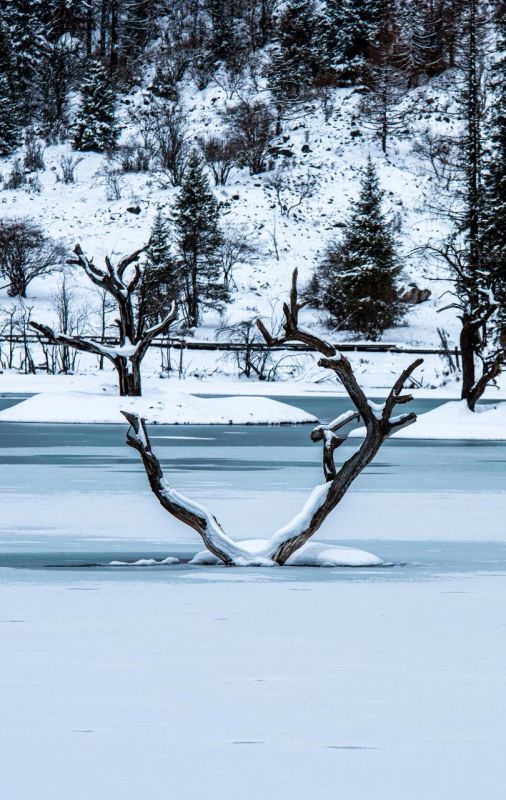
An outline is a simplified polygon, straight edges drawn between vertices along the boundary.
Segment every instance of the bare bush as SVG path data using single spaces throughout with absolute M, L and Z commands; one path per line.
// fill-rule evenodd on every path
M 8 295 L 12 297 L 26 297 L 26 291 L 28 286 L 34 278 L 44 276 L 57 269 L 63 264 L 65 252 L 64 248 L 61 244 L 50 239 L 45 235 L 41 227 L 28 218 L 16 218 L 18 219 L 0 220 L 0 275 L 8 281 Z
M 222 137 L 216 135 L 211 135 L 206 139 L 202 138 L 198 140 L 206 162 L 213 174 L 216 185 L 225 185 L 232 169 L 240 162 L 242 149 L 241 143 L 237 137 L 233 135 Z
M 413 142 L 413 152 L 421 156 L 424 161 L 430 165 L 431 170 L 438 181 L 442 182 L 446 191 L 450 191 L 451 186 L 456 182 L 459 172 L 459 167 L 458 160 L 459 156 L 457 142 L 454 138 L 435 133 L 427 129 L 421 137 Z
M 29 193 L 40 194 L 42 191 L 43 186 L 41 181 L 38 175 L 33 175 L 28 178 L 27 185 L 27 190 Z
M 151 156 L 151 148 L 146 147 L 140 140 L 134 139 L 122 145 L 118 146 L 112 157 L 124 173 L 131 173 L 148 172 L 150 168 Z
M 213 76 L 214 81 L 224 92 L 227 100 L 232 100 L 235 95 L 239 97 L 241 92 L 244 88 L 247 80 L 246 65 L 241 58 L 238 64 L 228 68 L 224 68 L 217 70 Z
M 120 200 L 122 195 L 123 181 L 121 170 L 107 166 L 101 170 L 101 174 L 104 179 L 106 190 L 106 197 L 108 201 L 115 201 Z
M 291 177 L 288 171 L 285 167 L 279 167 L 265 180 L 264 189 L 268 194 L 273 193 L 282 216 L 289 217 L 292 211 L 302 205 L 305 200 L 313 196 L 316 184 L 316 180 L 314 176 L 309 173 L 295 178 Z
M 233 324 L 221 326 L 218 330 L 218 337 L 223 339 L 237 347 L 225 355 L 225 360 L 234 362 L 239 375 L 248 378 L 254 377 L 261 381 L 272 380 L 274 364 L 270 348 L 265 345 L 256 325 L 256 318 L 254 318 Z
M 16 341 L 14 337 L 16 333 L 17 318 L 19 311 L 19 305 L 14 305 L 8 308 L 2 308 L 0 311 L 0 334 L 4 337 L 6 343 L 5 350 L 0 349 L 0 363 L 3 369 L 12 369 L 14 365 L 14 359 L 17 346 Z
M 79 336 L 85 333 L 86 324 L 88 320 L 88 309 L 77 303 L 77 295 L 70 282 L 69 277 L 66 273 L 62 273 L 57 282 L 56 288 L 51 297 L 53 310 L 56 316 L 60 333 L 71 336 Z M 64 373 L 75 372 L 78 356 L 78 351 L 71 347 L 61 344 L 52 348 L 52 369 L 47 371 Z
M 267 104 L 259 100 L 244 101 L 227 109 L 223 116 L 227 123 L 232 136 L 236 136 L 240 145 L 240 160 L 242 165 L 247 166 L 252 175 L 264 172 L 267 168 L 267 160 L 269 144 L 274 134 L 275 124 L 275 117 Z
M 159 101 L 154 101 L 142 115 L 139 121 L 140 132 L 147 150 L 151 152 L 156 159 L 160 168 L 168 174 L 171 184 L 175 187 L 180 185 L 186 164 L 188 149 L 185 116 L 181 108 L 176 103 Z
M 11 171 L 5 182 L 5 188 L 11 190 L 18 189 L 27 184 L 27 178 L 26 173 L 19 158 L 16 158 L 12 164 Z
M 60 173 L 56 172 L 56 178 L 57 182 L 62 182 L 65 184 L 72 184 L 76 182 L 75 171 L 78 164 L 82 161 L 82 157 L 75 157 L 69 154 L 70 155 L 62 155 L 59 161 Z
M 235 284 L 233 273 L 235 268 L 239 263 L 251 264 L 259 257 L 259 249 L 258 244 L 254 241 L 252 232 L 244 226 L 228 226 L 223 235 L 223 239 L 219 254 L 225 289 L 230 290 Z
M 43 143 L 30 132 L 26 134 L 25 144 L 25 148 L 23 160 L 23 166 L 25 171 L 30 172 L 44 170 L 45 168 L 44 154 L 45 150 Z

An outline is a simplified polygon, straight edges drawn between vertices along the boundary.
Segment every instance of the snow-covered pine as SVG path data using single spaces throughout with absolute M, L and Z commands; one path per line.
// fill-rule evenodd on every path
M 359 331 L 372 340 L 377 339 L 382 332 L 402 318 L 405 308 L 399 299 L 396 284 L 400 269 L 392 226 L 382 211 L 383 195 L 373 163 L 369 158 L 362 178 L 359 198 L 354 202 L 341 239 L 329 245 L 316 272 L 316 276 L 309 288 L 311 295 L 317 293 L 319 304 L 329 312 L 333 324 L 337 327 Z
M 326 57 L 330 68 L 334 71 L 338 83 L 342 85 L 353 85 L 361 82 L 363 75 L 363 70 L 368 58 L 370 48 L 375 40 L 384 3 L 380 0 L 327 0 L 322 9 L 323 31 Z
M 484 150 L 483 186 L 484 190 L 483 217 L 483 229 L 482 233 L 485 263 L 492 266 L 494 273 L 494 284 L 495 294 L 501 305 L 499 335 L 503 344 L 506 344 L 506 165 L 506 14 L 498 14 L 496 22 L 497 46 L 497 57 L 491 70 L 489 90 L 491 94 L 487 130 L 489 135 L 488 146 Z
M 219 225 L 220 213 L 217 201 L 210 187 L 200 154 L 195 148 L 189 156 L 180 191 L 174 207 L 174 225 L 178 267 L 182 285 L 182 302 L 187 323 L 192 327 L 198 325 L 202 308 L 211 304 L 215 305 L 227 300 L 227 293 L 220 270 L 219 250 L 223 240 Z
M 277 29 L 277 42 L 268 69 L 268 83 L 281 116 L 293 104 L 304 100 L 311 92 L 315 79 L 321 68 L 321 27 L 313 0 L 290 0 L 280 14 Z
M 22 113 L 24 123 L 29 124 L 36 110 L 40 84 L 43 79 L 42 67 L 47 31 L 45 12 L 45 4 L 43 0 L 11 0 L 1 4 L 0 19 L 6 32 L 10 49 L 13 57 L 13 66 L 12 85 L 15 89 L 16 95 L 16 104 Z
M 114 149 L 118 136 L 118 132 L 115 111 L 116 99 L 112 86 L 105 70 L 101 63 L 96 60 L 91 60 L 88 65 L 85 78 L 80 88 L 81 99 L 74 125 L 74 146 L 75 150 L 100 152 Z
M 19 110 L 10 88 L 8 79 L 4 74 L 0 74 L 0 156 L 5 156 L 11 153 L 20 144 L 21 134 L 21 128 L 19 118 Z
M 146 326 L 159 321 L 168 313 L 172 304 L 180 301 L 182 288 L 181 281 L 180 266 L 175 258 L 169 220 L 160 207 L 155 216 L 148 245 L 145 252 L 145 264 L 143 269 L 139 292 L 137 315 L 139 321 Z

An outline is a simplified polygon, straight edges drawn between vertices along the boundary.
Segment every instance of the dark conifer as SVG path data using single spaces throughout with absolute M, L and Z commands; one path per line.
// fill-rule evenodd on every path
M 485 154 L 483 220 L 483 261 L 485 266 L 493 272 L 496 295 L 502 306 L 502 322 L 503 336 L 506 340 L 506 189 L 506 15 L 501 15 L 497 21 L 497 46 L 499 56 L 492 70 L 491 88 L 493 99 L 490 108 L 489 131 L 489 146 Z
M 369 50 L 375 39 L 382 13 L 385 4 L 384 0 L 327 0 L 324 10 L 324 38 L 326 54 L 329 65 L 335 72 L 339 80 L 344 84 L 352 84 L 360 80 L 369 55 Z
M 277 36 L 277 47 L 268 69 L 269 86 L 276 100 L 277 105 L 283 108 L 292 103 L 304 99 L 312 86 L 321 66 L 321 56 L 318 45 L 318 27 L 319 23 L 312 0 L 289 0 L 289 1 L 279 20 Z
M 183 296 L 188 324 L 193 327 L 199 323 L 202 306 L 216 306 L 228 297 L 220 272 L 220 250 L 222 243 L 222 236 L 219 225 L 220 214 L 218 204 L 211 189 L 199 154 L 195 149 L 190 155 L 184 175 L 179 196 L 175 205 L 175 217 L 174 221 L 180 271 L 183 287 Z
M 5 26 L 0 19 L 0 155 L 4 156 L 9 154 L 19 145 L 21 136 L 20 132 L 21 114 L 15 88 L 16 84 L 15 64 L 8 34 Z
M 321 305 L 329 311 L 332 323 L 336 328 L 354 330 L 376 341 L 385 329 L 399 322 L 403 315 L 404 307 L 398 298 L 396 283 L 400 268 L 396 253 L 396 244 L 391 225 L 384 216 L 382 209 L 383 193 L 380 188 L 375 168 L 370 158 L 362 178 L 359 198 L 353 204 L 341 241 L 330 245 L 317 271 Z
M 167 315 L 173 302 L 178 302 L 181 289 L 177 262 L 173 252 L 169 222 L 162 211 L 158 208 L 151 231 L 150 241 L 146 253 L 146 260 L 139 293 L 138 314 L 140 327 L 147 326 L 155 323 Z
M 114 148 L 118 135 L 118 131 L 115 116 L 115 95 L 104 68 L 98 61 L 92 60 L 89 64 L 85 78 L 81 88 L 81 102 L 74 128 L 74 148 L 83 151 L 106 151 Z

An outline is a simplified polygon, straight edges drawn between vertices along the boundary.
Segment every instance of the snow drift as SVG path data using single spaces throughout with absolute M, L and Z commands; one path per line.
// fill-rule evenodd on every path
M 385 563 L 376 556 L 364 550 L 315 542 L 308 542 L 293 554 L 286 562 L 285 566 L 340 567 L 362 567 L 381 566 Z M 267 560 L 262 564 L 258 558 L 269 544 L 269 540 L 259 539 L 245 540 L 238 542 L 244 549 L 251 552 L 252 560 L 252 565 L 261 566 L 275 566 L 274 562 Z M 194 565 L 218 565 L 222 563 L 218 558 L 208 551 L 204 550 L 196 554 L 189 564 Z
M 444 404 L 424 414 L 420 414 L 415 424 L 396 433 L 392 438 L 440 440 L 471 440 L 506 441 L 506 402 L 495 404 L 486 404 L 478 405 L 474 413 L 469 410 L 465 401 L 452 401 Z M 350 433 L 350 437 L 360 438 L 365 435 L 365 428 L 358 428 Z
M 139 397 L 125 397 L 101 395 L 83 392 L 45 393 L 34 396 L 0 413 L 0 422 L 60 423 L 125 423 L 121 410 L 139 414 L 152 424 L 260 424 L 313 423 L 317 421 L 314 416 L 298 408 L 264 397 L 234 397 L 200 398 L 193 395 L 176 392 L 162 395 L 156 394 Z

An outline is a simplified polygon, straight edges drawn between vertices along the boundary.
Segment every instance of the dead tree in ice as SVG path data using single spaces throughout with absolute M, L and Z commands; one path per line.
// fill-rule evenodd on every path
M 137 261 L 146 248 L 144 247 L 123 258 L 117 265 L 113 265 L 109 257 L 105 256 L 105 269 L 98 268 L 91 259 L 87 258 L 78 244 L 74 249 L 75 259 L 70 259 L 68 263 L 80 266 L 95 285 L 109 294 L 115 302 L 119 317 L 116 321 L 119 331 L 119 344 L 111 346 L 79 336 L 73 336 L 53 331 L 49 326 L 31 321 L 30 326 L 56 344 L 62 344 L 109 359 L 113 364 L 118 374 L 120 396 L 141 396 L 141 363 L 152 340 L 157 336 L 167 332 L 177 316 L 174 304 L 169 311 L 158 323 L 145 330 L 142 319 L 137 318 L 135 307 L 136 291 L 143 275 Z M 128 268 L 135 264 L 133 272 Z
M 312 431 L 311 440 L 323 444 L 323 469 L 325 482 L 314 489 L 303 508 L 289 523 L 264 542 L 262 549 L 252 553 L 244 544 L 229 537 L 212 514 L 201 505 L 185 497 L 170 486 L 165 478 L 159 461 L 153 452 L 144 420 L 135 414 L 122 412 L 130 425 L 126 443 L 139 452 L 152 490 L 162 505 L 169 513 L 195 530 L 201 537 L 206 548 L 226 565 L 283 564 L 316 533 L 326 518 L 340 501 L 354 480 L 372 460 L 385 440 L 396 432 L 416 421 L 416 413 L 393 415 L 395 407 L 409 402 L 413 396 L 402 393 L 405 384 L 422 359 L 418 359 L 405 369 L 393 386 L 384 404 L 380 406 L 369 402 L 356 379 L 349 361 L 330 344 L 299 327 L 298 314 L 303 305 L 298 303 L 297 290 L 297 271 L 294 271 L 290 303 L 284 305 L 284 336 L 273 337 L 259 320 L 257 324 L 267 343 L 273 346 L 295 341 L 305 343 L 324 356 L 319 362 L 320 367 L 333 371 L 344 386 L 356 409 L 346 412 L 327 425 L 319 425 Z M 360 420 L 365 426 L 365 434 L 359 449 L 338 468 L 334 461 L 334 452 L 347 438 L 344 428 Z

